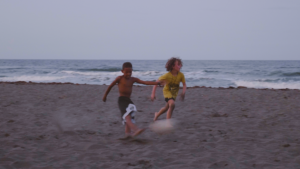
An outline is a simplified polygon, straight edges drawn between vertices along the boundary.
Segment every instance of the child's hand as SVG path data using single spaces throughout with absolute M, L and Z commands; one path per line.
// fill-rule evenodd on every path
M 102 102 L 106 102 L 106 97 L 104 96 L 102 100 L 104 101 Z
M 163 80 L 158 81 L 160 82 L 160 85 L 158 86 L 163 86 L 167 83 L 165 82 L 167 81 Z
M 153 100 L 156 99 L 155 94 L 151 94 L 151 101 L 155 101 Z
M 181 100 L 183 101 L 185 97 L 185 93 L 181 93 Z

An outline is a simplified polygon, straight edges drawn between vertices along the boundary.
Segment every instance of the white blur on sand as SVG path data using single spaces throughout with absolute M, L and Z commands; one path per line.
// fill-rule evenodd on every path
M 119 94 L 117 87 L 112 88 L 105 103 L 102 100 L 103 95 L 108 86 L 63 84 L 56 85 L 42 84 L 16 83 L 12 84 L 0 82 L 0 168 L 28 168 L 32 169 L 49 168 L 129 168 L 143 168 L 152 169 L 156 168 L 171 169 L 176 168 L 199 169 L 247 169 L 251 168 L 264 169 L 300 169 L 300 90 L 262 90 L 242 88 L 235 89 L 201 88 L 188 88 L 184 103 L 176 99 L 176 106 L 171 118 L 177 120 L 176 129 L 167 134 L 158 134 L 149 129 L 145 131 L 135 139 L 119 140 L 119 138 L 124 136 L 124 127 L 121 122 L 121 117 L 117 103 Z M 165 105 L 161 86 L 156 90 L 157 99 L 153 102 L 150 101 L 152 86 L 134 86 L 131 99 L 137 107 L 136 120 L 138 127 L 146 128 L 153 123 L 154 113 Z M 158 121 L 166 118 L 166 114 L 159 116 Z
M 157 120 L 151 124 L 150 124 L 149 128 L 156 133 L 161 134 L 167 134 L 173 131 L 176 127 L 176 120 L 174 119 L 166 119 L 162 120 Z M 163 115 L 164 117 L 166 116 L 164 115 Z

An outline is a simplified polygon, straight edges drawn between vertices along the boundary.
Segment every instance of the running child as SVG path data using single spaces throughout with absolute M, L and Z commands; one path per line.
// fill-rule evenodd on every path
M 175 107 L 175 102 L 179 89 L 180 81 L 183 85 L 183 89 L 181 95 L 181 99 L 184 100 L 186 89 L 186 84 L 184 75 L 180 70 L 182 66 L 182 62 L 180 58 L 171 57 L 167 62 L 165 67 L 168 72 L 169 70 L 169 72 L 161 76 L 157 81 L 163 81 L 166 83 L 163 89 L 163 94 L 165 98 L 166 104 L 165 106 L 161 108 L 158 112 L 155 112 L 154 119 L 155 122 L 159 116 L 167 111 L 167 114 L 166 119 L 170 119 L 172 115 L 172 113 Z M 151 97 L 152 102 L 155 98 L 155 93 L 157 86 L 156 84 L 153 88 L 151 96 Z
M 130 97 L 132 92 L 132 88 L 134 83 L 138 83 L 148 85 L 160 85 L 159 81 L 155 82 L 151 81 L 143 81 L 137 78 L 133 77 L 131 77 L 132 73 L 132 64 L 129 62 L 125 62 L 122 67 L 122 71 L 123 75 L 122 76 L 118 76 L 109 86 L 106 91 L 103 97 L 103 101 L 106 102 L 106 98 L 112 87 L 117 84 L 119 89 L 119 94 L 118 105 L 121 112 L 123 126 L 125 123 L 125 138 L 134 137 L 142 133 L 145 129 L 141 128 L 139 128 L 133 123 L 135 123 L 134 116 L 136 111 L 137 111 L 135 106 L 133 102 L 131 101 Z

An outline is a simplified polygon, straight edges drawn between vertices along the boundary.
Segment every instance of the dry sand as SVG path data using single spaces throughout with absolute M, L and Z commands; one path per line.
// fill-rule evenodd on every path
M 300 103 L 300 90 L 284 90 L 237 88 L 232 89 L 210 88 L 188 88 L 184 102 L 177 100 L 173 118 L 178 121 L 177 129 L 168 135 L 159 135 L 148 129 L 135 139 L 125 140 L 117 140 L 125 134 L 117 104 L 118 92 L 117 85 L 113 88 L 108 96 L 106 103 L 102 102 L 102 97 L 107 87 L 103 85 L 49 84 L 21 83 L 7 83 L 1 82 L 0 90 L 0 168 L 68 168 L 72 169 L 77 168 L 83 169 L 88 168 L 172 168 L 231 169 L 255 168 L 260 169 L 295 169 L 300 168 Z M 132 99 L 138 110 L 137 117 L 137 125 L 141 127 L 147 127 L 152 123 L 154 112 L 158 110 L 165 104 L 162 94 L 162 88 L 157 89 L 157 100 L 151 103 L 150 98 L 152 86 L 135 86 L 132 95 Z M 164 115 L 158 119 L 165 119 Z

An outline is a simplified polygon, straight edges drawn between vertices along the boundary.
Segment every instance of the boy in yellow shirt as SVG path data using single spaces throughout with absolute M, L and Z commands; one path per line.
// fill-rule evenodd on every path
M 181 81 L 183 85 L 183 89 L 181 95 L 181 99 L 184 100 L 185 93 L 186 89 L 186 84 L 184 74 L 180 72 L 181 66 L 182 68 L 182 63 L 181 59 L 173 57 L 171 58 L 170 58 L 166 64 L 166 68 L 169 72 L 161 76 L 157 81 L 164 81 L 165 85 L 163 89 L 163 94 L 165 98 L 166 104 L 163 108 L 161 108 L 159 112 L 155 112 L 154 121 L 156 121 L 159 116 L 167 111 L 167 119 L 171 119 L 172 113 L 175 107 L 175 102 L 179 89 L 179 85 Z M 152 102 L 155 98 L 155 93 L 157 86 L 156 84 L 153 88 L 151 96 L 151 97 Z

